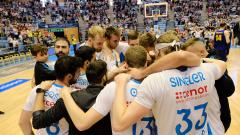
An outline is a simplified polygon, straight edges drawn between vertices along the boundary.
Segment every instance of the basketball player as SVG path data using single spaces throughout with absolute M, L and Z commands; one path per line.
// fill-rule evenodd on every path
M 109 112 L 113 103 L 114 97 L 114 93 L 116 93 L 112 90 L 116 87 L 114 82 L 106 86 L 102 92 L 101 92 L 96 101 L 96 104 L 89 111 L 85 113 L 75 104 L 68 91 L 68 88 L 62 90 L 64 96 L 62 97 L 73 122 L 74 122 L 75 126 L 80 130 L 85 130 L 92 126 L 95 122 L 99 120 Z M 140 46 L 133 46 L 135 47 L 130 47 L 128 51 L 126 53 L 126 62 L 129 67 L 144 68 L 147 57 L 147 54 L 144 48 Z M 141 120 L 143 121 L 139 121 L 137 125 L 133 124 L 132 126 L 134 130 L 132 132 L 131 128 L 119 133 L 113 131 L 114 134 L 130 134 L 141 133 L 143 132 L 147 134 L 152 134 L 155 132 L 153 123 L 154 119 L 153 119 L 150 114 L 150 117 L 146 117 Z M 128 90 L 128 99 L 127 103 L 130 104 L 130 103 L 136 95 L 137 93 L 137 88 L 139 84 L 137 80 L 131 80 L 133 81 L 129 81 Z M 172 66 L 177 63 L 179 64 L 178 61 L 175 61 L 174 64 L 168 61 L 175 57 L 177 55 L 175 54 L 165 58 L 162 60 L 160 60 L 160 62 L 164 62 L 167 64 L 157 64 L 159 65 L 153 68 L 157 67 L 158 71 Z M 171 63 L 171 66 L 168 64 L 167 63 Z M 142 128 L 140 128 L 141 126 L 142 124 Z
M 233 81 L 226 71 L 223 76 L 220 79 L 216 80 L 215 85 L 219 97 L 220 107 L 220 117 L 225 129 L 225 133 L 227 131 L 230 126 L 231 120 L 230 108 L 229 106 L 228 97 L 229 97 L 234 93 L 235 89 L 235 87 Z M 192 38 L 188 40 L 182 45 L 182 49 L 187 51 L 195 53 L 197 55 L 202 58 L 208 57 L 212 58 L 212 56 L 208 55 L 205 46 L 203 42 L 197 38 Z
M 224 129 L 220 120 L 218 120 L 219 116 L 213 116 L 216 114 L 210 114 L 209 108 L 214 108 L 216 103 L 212 100 L 217 97 L 217 93 L 214 87 L 214 81 L 222 76 L 226 69 L 226 65 L 224 62 L 217 60 L 207 60 L 211 63 L 202 64 L 198 67 L 187 68 L 184 70 L 173 69 L 160 72 L 150 75 L 139 85 L 138 93 L 135 99 L 128 107 L 125 105 L 126 101 L 126 96 L 125 98 L 127 83 L 131 76 L 127 74 L 121 74 L 115 77 L 116 85 L 116 89 L 115 101 L 113 102 L 112 115 L 113 120 L 112 125 L 113 129 L 117 131 L 122 131 L 126 129 L 152 110 L 156 121 L 158 134 L 205 134 L 203 133 L 223 135 L 224 133 Z
M 46 111 L 44 111 L 43 100 L 44 95 L 42 93 L 38 93 L 37 95 L 33 117 L 32 124 L 33 122 L 33 127 L 37 129 L 44 128 L 61 119 L 64 118 L 68 121 L 69 125 L 69 130 L 68 134 L 73 135 L 112 135 L 110 116 L 109 114 L 105 116 L 105 117 L 95 124 L 89 129 L 85 131 L 79 131 L 73 123 L 66 108 L 62 99 L 61 98 L 57 100 L 53 107 Z M 87 78 L 89 81 L 89 86 L 85 89 L 81 91 L 76 91 L 71 93 L 71 96 L 79 107 L 83 108 L 84 111 L 90 110 L 88 109 L 91 108 L 95 101 L 97 97 L 103 88 L 106 81 L 106 78 L 107 66 L 105 62 L 101 60 L 97 60 L 92 62 L 91 62 L 87 68 L 86 73 Z
M 220 29 L 215 32 L 214 39 L 214 47 L 219 55 L 221 59 L 221 60 L 226 61 L 227 61 L 228 45 L 230 45 L 230 35 L 229 31 L 226 31 L 225 28 L 226 24 L 225 23 L 221 23 L 220 25 Z
M 46 110 L 52 107 L 59 98 L 60 93 L 59 89 L 63 88 L 63 86 L 69 86 L 72 84 L 76 83 L 77 78 L 79 77 L 80 71 L 80 67 L 84 66 L 83 65 L 81 59 L 73 57 L 67 56 L 61 56 L 57 61 L 55 65 L 56 77 L 57 78 L 55 82 L 52 86 L 44 95 L 44 109 Z M 33 133 L 32 130 L 32 126 L 30 121 L 32 116 L 32 113 L 36 96 L 37 93 L 42 92 L 43 92 L 41 89 L 41 85 L 37 85 L 39 86 L 34 87 L 30 93 L 24 106 L 20 118 L 19 124 L 21 129 L 25 135 L 30 135 Z M 42 129 L 36 131 L 36 134 L 40 135 L 55 134 L 66 134 L 68 131 L 68 127 L 67 122 L 63 119 L 57 123 L 54 124 L 49 127 Z
M 86 70 L 87 68 L 90 63 L 90 62 L 95 61 L 96 57 L 95 49 L 88 46 L 83 46 L 81 47 L 77 50 L 75 55 L 76 57 L 80 57 L 83 61 L 83 67 L 81 69 L 81 73 L 75 84 L 71 85 L 71 87 L 77 90 L 81 90 L 87 88 L 87 87 L 89 84 L 88 79 L 87 81 Z

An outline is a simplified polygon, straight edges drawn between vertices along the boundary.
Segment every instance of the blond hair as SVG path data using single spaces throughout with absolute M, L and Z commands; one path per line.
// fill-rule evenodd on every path
M 128 39 L 130 40 L 134 40 L 138 39 L 139 34 L 138 31 L 134 30 L 128 30 Z
M 198 38 L 191 38 L 187 40 L 181 47 L 182 50 L 186 50 L 188 47 L 192 46 L 197 42 L 203 42 Z
M 146 33 L 142 34 L 139 38 L 139 45 L 144 47 L 145 48 L 151 47 L 155 47 L 156 37 L 150 33 Z
M 94 39 L 98 34 L 100 37 L 104 37 L 105 31 L 102 27 L 98 26 L 94 26 L 90 27 L 90 29 L 88 31 L 88 37 L 90 37 Z
M 178 42 L 179 41 L 181 40 L 179 38 L 174 31 L 168 31 L 166 32 L 157 39 L 157 43 L 172 43 L 174 40 Z M 170 53 L 175 51 L 175 48 L 173 46 L 169 46 L 164 48 L 163 48 L 159 50 L 156 50 L 159 52 L 157 56 L 158 58 L 164 55 L 166 55 Z
M 145 66 L 147 59 L 147 52 L 144 47 L 140 46 L 132 46 L 128 48 L 125 54 L 125 60 L 129 67 L 136 68 L 141 68 Z

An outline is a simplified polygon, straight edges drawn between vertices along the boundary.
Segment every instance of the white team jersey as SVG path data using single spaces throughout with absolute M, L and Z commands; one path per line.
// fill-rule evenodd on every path
M 84 74 L 81 74 L 77 80 L 77 83 L 70 86 L 73 88 L 77 90 L 81 90 L 86 89 L 89 84 L 88 80 L 87 79 L 85 72 Z
M 57 123 L 52 124 L 50 127 L 44 128 L 37 130 L 36 131 L 36 135 L 67 135 L 68 133 L 69 127 L 67 121 L 63 118 Z M 60 97 L 60 94 L 59 89 L 63 88 L 63 87 L 57 84 L 53 84 L 51 88 L 49 90 L 45 92 L 44 97 L 44 103 L 45 111 L 52 107 Z M 25 104 L 23 109 L 26 111 L 33 111 L 34 103 L 35 105 L 36 94 L 36 90 L 39 86 L 39 85 L 32 89 L 32 90 L 29 96 L 28 96 L 26 104 Z
M 200 135 L 204 134 L 213 135 L 224 135 L 224 128 L 220 119 L 220 106 L 216 90 L 214 86 L 215 80 L 221 77 L 218 67 L 213 64 L 201 64 L 201 67 L 188 68 L 187 71 L 182 72 L 176 69 L 168 70 L 150 75 L 145 79 L 139 87 L 140 89 L 135 101 L 141 105 L 147 108 L 152 108 L 153 113 L 156 120 L 157 130 L 158 128 L 158 134 L 167 135 L 184 135 L 182 134 L 191 135 Z
M 56 61 L 49 61 L 46 63 L 49 67 L 49 69 L 54 70 L 54 68 Z
M 119 55 L 115 50 L 112 50 L 112 55 L 111 53 L 112 57 L 112 58 L 105 55 L 105 54 L 106 53 L 100 52 L 96 54 L 96 59 L 99 60 L 99 59 L 105 61 L 107 64 L 107 68 L 108 70 L 112 70 L 116 69 L 119 65 L 120 64 Z
M 153 129 L 156 129 L 154 125 L 155 125 L 155 121 L 153 117 L 152 112 L 151 114 L 144 116 L 141 120 L 134 124 L 130 127 L 124 131 L 120 132 L 116 132 L 113 130 L 112 129 L 113 135 L 155 135 L 156 131 Z M 105 86 L 105 88 L 101 91 L 96 100 L 96 102 L 93 106 L 94 109 L 102 115 L 104 116 L 108 114 L 110 112 L 115 96 L 116 85 L 115 82 L 112 82 Z M 128 105 L 133 101 L 137 94 L 137 88 L 138 88 L 140 84 L 141 83 L 135 80 L 132 80 L 127 83 L 126 101 L 127 99 L 126 104 Z
M 128 43 L 123 42 L 119 42 L 119 44 L 116 48 L 115 50 L 119 53 L 117 54 L 121 54 L 122 52 L 123 56 L 129 47 Z

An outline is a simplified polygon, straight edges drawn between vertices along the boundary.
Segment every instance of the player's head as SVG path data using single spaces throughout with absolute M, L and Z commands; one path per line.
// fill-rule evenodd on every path
M 90 84 L 104 84 L 107 80 L 106 76 L 107 72 L 107 66 L 106 62 L 105 62 L 101 60 L 97 60 L 92 62 L 88 65 L 86 72 L 87 79 Z
M 155 35 L 154 35 L 150 33 L 146 33 L 142 34 L 139 38 L 139 45 L 145 48 L 147 51 L 148 52 L 147 57 L 148 65 L 152 64 L 154 62 L 155 58 L 155 52 L 154 54 L 155 48 L 156 39 Z
M 84 67 L 87 67 L 88 66 L 90 62 L 94 61 L 96 58 L 96 53 L 95 55 L 96 50 L 95 49 L 88 46 L 81 46 L 76 52 L 75 56 L 78 57 L 82 58 L 84 65 Z
M 105 33 L 105 37 L 107 44 L 108 48 L 113 49 L 114 49 L 118 46 L 120 39 L 120 35 L 121 37 L 120 31 L 118 29 L 111 26 L 107 28 Z
M 67 56 L 69 54 L 70 48 L 70 42 L 66 39 L 68 38 L 60 37 L 62 38 L 57 38 L 57 41 L 56 39 L 54 50 L 55 50 L 55 54 L 58 58 L 63 56 Z
M 128 33 L 128 43 L 131 47 L 132 46 L 138 45 L 139 41 L 138 39 L 139 33 L 135 30 L 129 30 Z
M 205 44 L 198 38 L 192 38 L 188 39 L 182 46 L 181 49 L 187 51 L 191 52 L 199 56 L 199 57 L 203 58 L 207 57 L 208 53 L 205 47 Z
M 146 66 L 147 56 L 147 52 L 145 48 L 141 46 L 130 46 L 132 47 L 128 48 L 125 54 L 125 61 L 129 67 L 134 68 L 142 68 Z
M 102 27 L 98 26 L 92 26 L 88 31 L 88 41 L 91 47 L 95 48 L 97 52 L 100 52 L 102 50 L 104 41 L 105 41 L 104 38 L 105 31 Z
M 171 32 L 166 32 L 157 39 L 157 43 L 155 47 L 156 51 L 156 58 L 159 58 L 170 53 L 174 51 L 176 51 L 175 44 L 180 41 L 178 36 L 175 34 Z
M 139 45 L 142 46 L 149 52 L 156 49 L 155 48 L 156 39 L 155 35 L 154 35 L 150 33 L 146 33 L 142 34 L 139 38 Z
M 67 85 L 75 84 L 80 74 L 80 68 L 83 67 L 83 63 L 81 59 L 82 58 L 67 56 L 61 56 L 56 62 L 54 67 L 56 74 L 56 78 L 61 81 Z
M 221 27 L 219 28 L 225 28 L 226 27 L 226 23 L 225 22 L 221 22 L 219 26 Z

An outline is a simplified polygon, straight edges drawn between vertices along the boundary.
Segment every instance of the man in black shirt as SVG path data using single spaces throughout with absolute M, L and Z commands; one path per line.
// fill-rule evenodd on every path
M 109 114 L 86 131 L 78 131 L 78 130 L 74 125 L 67 111 L 63 101 L 61 97 L 52 108 L 45 112 L 44 113 L 43 107 L 44 109 L 43 102 L 43 93 L 38 93 L 37 96 L 35 107 L 35 111 L 33 114 L 33 120 L 32 118 L 33 127 L 37 129 L 46 127 L 50 125 L 55 122 L 59 121 L 63 117 L 68 121 L 69 125 L 69 134 L 92 135 L 110 135 L 112 134 L 111 127 L 110 118 Z M 81 91 L 76 91 L 71 94 L 74 100 L 80 108 L 81 108 L 86 112 L 95 102 L 95 100 L 98 95 L 103 88 L 105 83 L 107 79 L 104 77 L 106 77 L 107 67 L 106 63 L 100 60 L 90 63 L 86 71 L 86 75 L 88 80 L 90 84 L 85 90 Z

